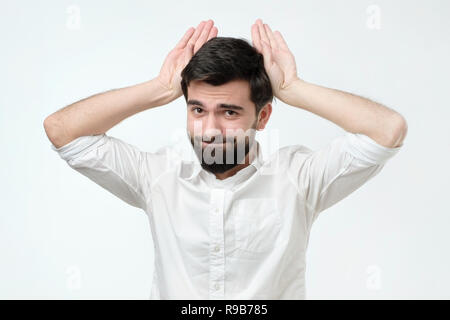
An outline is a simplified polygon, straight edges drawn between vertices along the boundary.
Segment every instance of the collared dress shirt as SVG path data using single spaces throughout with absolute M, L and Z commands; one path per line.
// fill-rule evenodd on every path
M 106 134 L 80 137 L 59 148 L 50 145 L 71 167 L 127 203 L 143 210 L 149 220 L 154 246 L 154 271 L 150 299 L 305 299 L 305 256 L 312 224 L 320 213 L 347 196 L 381 171 L 387 161 L 403 147 L 386 148 L 365 135 L 346 132 L 321 148 L 312 150 L 303 145 L 293 145 L 280 148 L 263 159 L 260 142 L 256 141 L 257 155 L 250 165 L 228 178 L 221 180 L 202 168 L 187 137 L 183 143 L 191 151 L 187 153 L 172 145 L 163 147 L 154 152 L 145 152 L 130 144 Z

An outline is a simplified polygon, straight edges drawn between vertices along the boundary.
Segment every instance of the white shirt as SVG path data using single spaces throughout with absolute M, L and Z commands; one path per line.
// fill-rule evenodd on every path
M 344 198 L 361 186 L 381 170 L 388 159 L 395 155 L 401 147 L 393 148 L 384 147 L 365 135 L 346 132 L 324 147 L 314 151 L 302 145 L 294 145 L 280 148 L 264 160 L 259 141 L 257 155 L 251 164 L 227 179 L 219 180 L 211 173 L 202 168 L 186 136 L 185 143 L 191 151 L 181 155 L 174 145 L 164 147 L 155 152 L 144 152 L 134 146 L 106 134 L 80 137 L 59 148 L 52 147 L 71 167 L 131 205 L 143 210 L 149 218 L 155 251 L 153 284 L 150 299 L 305 299 L 305 256 L 312 224 L 321 212 Z

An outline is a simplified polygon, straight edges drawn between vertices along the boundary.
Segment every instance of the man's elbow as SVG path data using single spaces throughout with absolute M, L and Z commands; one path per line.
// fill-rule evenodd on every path
M 65 144 L 64 133 L 64 127 L 62 122 L 55 114 L 51 114 L 45 118 L 43 123 L 44 129 L 48 138 L 55 147 L 58 148 L 64 145 Z
M 398 114 L 397 114 L 394 119 L 392 126 L 393 130 L 392 139 L 389 147 L 394 148 L 396 148 L 402 146 L 408 131 L 408 125 L 406 120 L 402 115 Z

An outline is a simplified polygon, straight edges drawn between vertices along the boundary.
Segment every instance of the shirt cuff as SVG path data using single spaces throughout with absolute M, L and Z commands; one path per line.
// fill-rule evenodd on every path
M 376 165 L 379 164 L 383 164 L 389 159 L 395 155 L 401 149 L 403 145 L 395 148 L 391 148 L 383 146 L 378 143 L 366 135 L 360 133 L 356 133 L 346 132 L 346 139 L 347 143 L 345 145 L 346 151 L 353 155 L 356 158 Z
M 101 145 L 105 142 L 106 136 L 103 132 L 103 134 L 96 135 L 82 136 L 75 139 L 65 145 L 57 148 L 51 143 L 51 148 L 59 154 L 62 159 L 68 161 L 77 157 Z

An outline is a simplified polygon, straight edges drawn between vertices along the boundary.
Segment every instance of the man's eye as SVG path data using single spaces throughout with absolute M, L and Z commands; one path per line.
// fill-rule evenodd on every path
M 201 113 L 202 109 L 197 107 L 198 108 L 195 108 L 191 109 L 195 112 L 193 113 L 197 113 L 194 111 L 199 110 L 200 110 L 199 113 Z
M 231 116 L 232 116 L 236 114 L 236 112 L 231 110 L 226 110 L 226 112 L 231 112 L 231 114 L 227 114 Z

